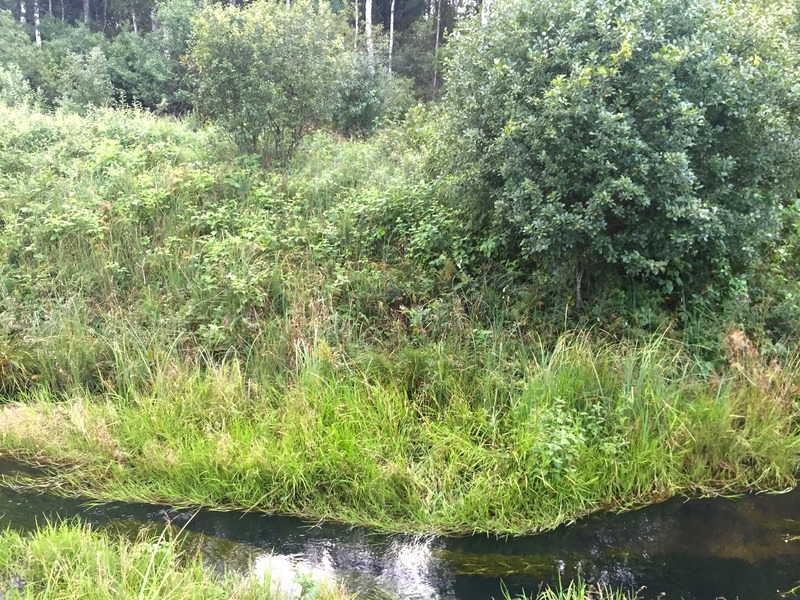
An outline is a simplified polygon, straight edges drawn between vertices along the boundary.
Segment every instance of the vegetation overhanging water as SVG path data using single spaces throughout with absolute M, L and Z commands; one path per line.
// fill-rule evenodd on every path
M 420 571 L 476 578 L 562 576 L 633 584 L 641 556 L 689 552 L 661 527 L 674 502 L 608 521 L 636 524 L 642 554 L 627 554 L 627 544 L 601 527 L 610 547 L 589 543 L 590 559 L 508 555 L 509 540 L 494 553 L 454 550 L 474 533 L 520 536 L 545 531 L 551 544 L 566 524 L 593 514 L 564 539 L 605 521 L 598 513 L 632 509 L 682 495 L 714 495 L 794 487 L 798 461 L 800 189 L 800 10 L 789 0 L 426 0 L 398 0 L 374 0 L 352 3 L 299 0 L 202 3 L 191 0 L 139 0 L 119 13 L 117 3 L 61 0 L 61 18 L 38 0 L 0 4 L 0 451 L 50 471 L 28 488 L 90 498 L 262 512 L 264 521 L 284 523 L 289 515 L 428 537 L 379 538 L 377 563 L 396 566 L 401 594 L 414 594 Z M 0 597 L 21 593 L 26 579 L 37 594 L 144 597 L 165 589 L 234 598 L 273 593 L 258 582 L 215 577 L 161 536 L 130 541 L 66 524 L 1 538 Z M 743 562 L 745 555 L 777 582 L 785 576 L 764 566 L 759 556 L 795 557 L 790 533 L 781 554 L 771 532 L 791 528 L 783 523 L 740 530 L 763 544 L 732 543 L 703 555 Z M 710 541 L 695 524 L 686 544 L 696 554 Z M 705 595 L 752 593 L 734 572 L 737 589 L 702 590 Z M 568 593 L 544 592 L 544 600 L 588 595 L 574 585 Z M 642 577 L 663 591 L 676 586 L 650 574 Z M 300 578 L 298 596 L 310 596 L 312 581 Z M 452 589 L 424 587 L 419 595 L 452 594 Z M 389 40 L 372 26 L 378 12 Z M 65 564 L 82 575 L 64 578 Z
M 483 600 L 501 597 L 501 581 L 511 593 L 532 592 L 544 584 L 579 576 L 586 581 L 604 583 L 623 590 L 637 591 L 642 599 L 673 598 L 707 600 L 715 597 L 777 599 L 797 584 L 800 568 L 800 507 L 797 490 L 779 495 L 748 495 L 735 499 L 675 500 L 622 515 L 605 515 L 588 518 L 574 525 L 532 537 L 500 538 L 481 536 L 454 538 L 381 535 L 363 529 L 328 523 L 307 522 L 295 518 L 230 512 L 184 511 L 156 505 L 115 503 L 87 504 L 80 500 L 0 488 L 1 524 L 23 532 L 37 529 L 45 520 L 81 518 L 84 523 L 135 538 L 144 526 L 157 534 L 168 520 L 189 546 L 200 550 L 206 564 L 240 573 L 290 565 L 345 584 L 345 589 L 364 598 Z M 3 460 L 2 470 L 7 476 L 20 468 L 19 464 Z

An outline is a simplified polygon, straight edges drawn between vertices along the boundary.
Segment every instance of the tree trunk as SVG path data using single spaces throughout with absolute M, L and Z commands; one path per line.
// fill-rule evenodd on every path
M 90 0 L 83 0 L 84 23 L 88 24 L 90 21 Z
M 131 7 L 132 26 L 133 28 L 134 33 L 138 33 L 138 26 L 137 17 L 135 9 L 135 7 Z
M 24 25 L 27 23 L 26 16 L 26 9 L 25 0 L 20 0 L 20 23 Z
M 61 0 L 61 21 L 64 22 L 65 20 L 65 0 Z
M 388 69 L 390 74 L 392 71 L 392 63 L 393 51 L 394 33 L 395 11 L 395 4 L 396 0 L 392 0 L 390 7 L 390 24 L 389 41 L 388 64 Z
M 52 0 L 48 0 L 48 15 L 49 13 L 52 17 L 53 15 L 53 9 Z
M 359 26 L 360 17 L 358 0 L 354 0 L 355 16 L 355 27 L 354 46 L 354 50 L 358 51 L 357 50 L 358 46 Z
M 438 52 L 441 24 L 441 0 L 437 0 L 436 5 L 436 32 L 434 52 L 434 66 L 433 89 L 433 93 L 435 93 L 438 83 Z
M 367 51 L 370 71 L 373 69 L 374 61 L 374 51 L 372 29 L 372 0 L 366 0 L 365 5 L 365 30 Z
M 35 41 L 37 46 L 41 48 L 42 42 L 40 27 L 40 19 L 39 0 L 33 0 L 34 31 L 35 35 Z
M 491 4 L 492 0 L 483 0 L 481 11 L 481 24 L 484 28 L 488 23 L 491 8 Z

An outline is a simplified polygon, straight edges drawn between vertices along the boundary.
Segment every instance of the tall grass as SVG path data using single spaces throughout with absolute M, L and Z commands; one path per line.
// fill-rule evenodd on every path
M 273 600 L 286 598 L 285 591 L 273 586 L 268 573 L 263 580 L 234 573 L 219 574 L 203 566 L 199 557 L 185 554 L 178 540 L 144 534 L 134 541 L 111 534 L 93 530 L 79 523 L 47 524 L 29 535 L 7 530 L 0 534 L 0 593 L 7 599 L 54 600 L 80 599 L 85 600 L 119 599 L 124 600 Z M 320 587 L 318 597 L 322 600 L 344 599 L 348 596 L 339 588 L 329 585 Z
M 633 593 L 629 595 L 619 590 L 614 590 L 605 586 L 595 586 L 587 584 L 582 581 L 578 580 L 569 583 L 566 587 L 560 582 L 557 587 L 549 587 L 534 596 L 520 596 L 512 598 L 507 591 L 504 595 L 505 600 L 624 600 L 636 600 L 639 598 L 638 594 Z
M 751 487 L 780 488 L 793 484 L 798 440 L 792 401 L 738 376 L 711 381 L 699 374 L 677 346 L 659 338 L 645 344 L 596 342 L 586 335 L 567 335 L 552 348 L 530 353 L 514 378 L 483 367 L 483 362 L 499 358 L 455 354 L 443 345 L 403 350 L 391 358 L 355 365 L 335 356 L 323 343 L 298 356 L 295 377 L 284 381 L 252 376 L 259 368 L 232 360 L 213 367 L 154 360 L 151 385 L 144 391 L 127 389 L 125 396 L 72 389 L 68 399 L 38 387 L 0 412 L 0 442 L 7 453 L 75 466 L 58 478 L 73 491 L 97 496 L 273 511 L 373 525 L 385 530 L 522 533 L 550 528 L 600 509 L 626 509 L 681 493 L 737 492 Z

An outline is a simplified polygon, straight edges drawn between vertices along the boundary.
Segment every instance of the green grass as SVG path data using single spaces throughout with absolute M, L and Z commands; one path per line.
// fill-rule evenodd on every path
M 134 541 L 90 528 L 79 523 L 48 524 L 32 533 L 22 534 L 9 530 L 0 533 L 0 590 L 6 599 L 49 600 L 72 600 L 78 598 L 88 600 L 205 600 L 209 599 L 244 600 L 266 600 L 284 598 L 267 573 L 262 580 L 233 573 L 219 574 L 203 566 L 199 557 L 186 554 L 177 540 L 144 534 Z M 319 588 L 319 600 L 334 600 L 348 597 L 341 589 L 327 585 Z
M 568 583 L 570 584 L 565 587 L 562 583 L 555 587 L 548 588 L 534 596 L 522 596 L 512 597 L 507 593 L 503 596 L 507 600 L 625 600 L 636 600 L 640 597 L 636 593 L 627 594 L 621 591 L 612 589 L 605 586 L 592 586 L 579 580 Z
M 800 436 L 795 424 L 798 374 L 796 342 L 781 343 L 782 351 L 759 352 L 735 322 L 705 334 L 712 360 L 684 342 L 670 325 L 624 336 L 626 318 L 617 318 L 613 334 L 597 328 L 575 333 L 546 306 L 534 284 L 510 284 L 501 276 L 479 275 L 459 269 L 459 223 L 425 178 L 427 158 L 407 130 L 390 129 L 368 141 L 343 141 L 320 133 L 307 139 L 293 162 L 267 173 L 250 157 L 237 157 L 216 130 L 136 112 L 98 111 L 91 119 L 0 107 L 0 392 L 0 452 L 61 466 L 50 483 L 62 491 L 99 497 L 261 510 L 358 523 L 393 531 L 520 534 L 548 529 L 601 509 L 624 510 L 679 494 L 711 494 L 793 486 Z
M 0 411 L 0 447 L 12 455 L 72 466 L 56 477 L 70 491 L 100 497 L 271 511 L 371 525 L 389 531 L 520 534 L 548 529 L 601 509 L 623 510 L 683 493 L 719 493 L 792 486 L 799 440 L 792 402 L 780 396 L 781 381 L 755 383 L 742 376 L 713 382 L 693 372 L 693 364 L 661 338 L 644 345 L 599 343 L 581 335 L 564 337 L 553 349 L 532 353 L 513 384 L 502 374 L 471 363 L 469 354 L 457 359 L 441 345 L 398 354 L 389 365 L 337 365 L 327 346 L 313 348 L 297 366 L 297 378 L 288 384 L 248 377 L 236 361 L 211 368 L 174 364 L 155 367 L 153 386 L 145 392 L 94 394 L 73 389 L 67 398 L 40 387 Z

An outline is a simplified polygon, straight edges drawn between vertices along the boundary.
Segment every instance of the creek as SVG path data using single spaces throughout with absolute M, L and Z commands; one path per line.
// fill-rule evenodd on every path
M 792 539 L 800 534 L 800 488 L 784 494 L 746 495 L 742 497 L 686 500 L 678 498 L 625 514 L 601 514 L 541 535 L 502 539 L 484 536 L 454 538 L 387 535 L 334 523 L 310 523 L 296 518 L 263 514 L 207 511 L 182 511 L 163 506 L 123 502 L 95 503 L 2 487 L 0 491 L 0 526 L 29 531 L 45 521 L 79 517 L 87 523 L 132 533 L 147 525 L 162 527 L 167 520 L 186 531 L 197 542 L 207 563 L 238 570 L 298 565 L 313 572 L 345 581 L 348 588 L 365 598 L 484 600 L 502 597 L 501 582 L 513 593 L 536 591 L 540 585 L 581 576 L 586 580 L 640 591 L 640 597 L 693 600 L 776 600 L 800 581 L 800 542 Z M 11 475 L 23 469 L 15 462 L 0 459 L 0 474 Z

